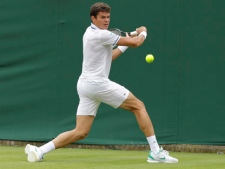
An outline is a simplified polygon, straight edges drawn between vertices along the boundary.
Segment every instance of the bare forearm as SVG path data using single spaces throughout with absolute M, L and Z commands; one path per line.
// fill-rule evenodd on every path
M 118 48 L 117 48 L 113 50 L 112 53 L 112 61 L 113 61 L 119 57 L 122 53 Z

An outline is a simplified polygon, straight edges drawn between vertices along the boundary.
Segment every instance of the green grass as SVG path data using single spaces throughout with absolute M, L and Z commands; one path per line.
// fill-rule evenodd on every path
M 170 154 L 175 157 L 179 159 L 179 163 L 175 164 L 150 164 L 146 162 L 146 160 L 148 153 L 147 151 L 132 151 L 110 150 L 79 149 L 62 148 L 51 152 L 45 155 L 45 158 L 43 162 L 34 163 L 30 163 L 26 161 L 26 156 L 24 153 L 24 147 L 0 146 L 0 169 L 74 169 L 114 169 L 173 169 L 225 169 L 225 155 L 210 154 L 196 153 L 189 153 L 171 152 Z

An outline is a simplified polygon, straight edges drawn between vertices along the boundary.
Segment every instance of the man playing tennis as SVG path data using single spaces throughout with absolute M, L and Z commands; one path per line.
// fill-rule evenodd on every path
M 26 154 L 28 154 L 27 158 L 29 162 L 35 162 L 43 160 L 43 155 L 55 149 L 63 147 L 69 144 L 85 138 L 89 133 L 99 107 L 102 102 L 116 108 L 120 107 L 121 108 L 132 112 L 135 116 L 140 127 L 147 139 L 151 150 L 148 157 L 147 162 L 154 163 L 162 162 L 165 163 L 177 163 L 178 159 L 171 157 L 168 152 L 159 147 L 155 136 L 154 129 L 149 116 L 142 101 L 137 98 L 126 88 L 108 79 L 110 71 L 111 62 L 117 58 L 129 47 L 137 47 L 143 44 L 147 36 L 147 31 L 146 27 L 142 26 L 136 29 L 138 36 L 130 37 L 123 37 L 115 34 L 107 30 L 110 22 L 110 12 L 111 8 L 107 4 L 98 2 L 93 5 L 90 10 L 90 15 L 92 22 L 90 26 L 86 30 L 83 36 L 83 58 L 82 71 L 77 84 L 77 89 L 80 101 L 78 106 L 76 120 L 76 125 L 75 129 L 60 134 L 55 139 L 40 147 L 33 146 L 28 144 L 25 149 Z M 117 45 L 118 47 L 113 50 L 113 46 Z

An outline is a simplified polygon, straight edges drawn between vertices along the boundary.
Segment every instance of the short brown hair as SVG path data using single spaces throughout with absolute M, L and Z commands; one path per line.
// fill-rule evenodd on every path
M 95 18 L 97 16 L 99 12 L 108 12 L 108 14 L 111 10 L 111 7 L 107 4 L 102 2 L 98 2 L 94 4 L 93 4 L 90 9 L 90 16 L 94 16 Z

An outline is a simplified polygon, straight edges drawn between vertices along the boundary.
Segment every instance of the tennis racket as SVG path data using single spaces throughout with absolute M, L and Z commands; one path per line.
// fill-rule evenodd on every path
M 128 33 L 129 36 L 133 36 L 138 34 L 137 33 L 136 31 L 128 32 L 121 31 L 120 29 L 116 28 L 112 28 L 108 30 L 110 31 L 117 35 L 122 36 L 124 34 Z

